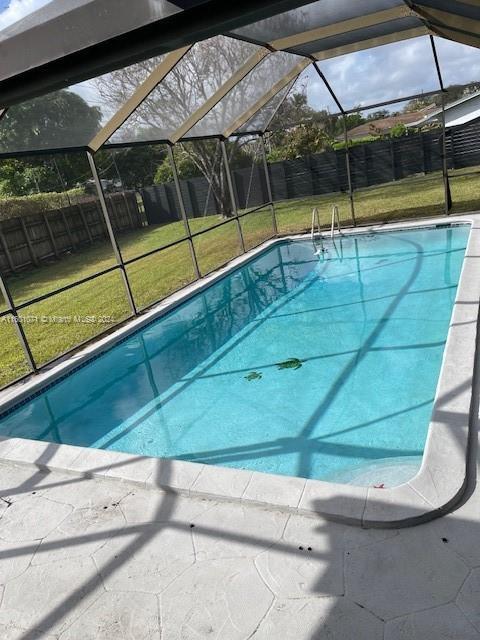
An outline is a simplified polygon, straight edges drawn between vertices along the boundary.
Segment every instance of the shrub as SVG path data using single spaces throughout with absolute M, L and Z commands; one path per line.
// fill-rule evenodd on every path
M 349 140 L 349 147 L 352 147 L 369 143 L 374 142 L 379 140 L 378 136 L 369 135 L 362 137 Z M 345 141 L 340 141 L 333 144 L 333 149 L 338 150 L 345 149 Z
M 40 214 L 50 210 L 59 209 L 70 205 L 69 198 L 75 199 L 84 194 L 84 188 L 75 188 L 61 193 L 55 192 L 34 194 L 27 196 L 19 196 L 0 198 L 0 220 L 4 220 L 19 217 Z

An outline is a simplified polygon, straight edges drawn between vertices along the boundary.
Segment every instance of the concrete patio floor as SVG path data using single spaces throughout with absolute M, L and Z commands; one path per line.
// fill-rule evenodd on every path
M 400 530 L 364 530 L 327 521 L 227 502 L 219 503 L 158 492 L 115 481 L 43 472 L 31 467 L 0 464 L 0 637 L 4 640 L 62 639 L 77 640 L 157 639 L 290 640 L 332 639 L 337 640 L 468 640 L 480 637 L 480 489 L 474 487 L 464 504 L 446 517 L 412 528 Z

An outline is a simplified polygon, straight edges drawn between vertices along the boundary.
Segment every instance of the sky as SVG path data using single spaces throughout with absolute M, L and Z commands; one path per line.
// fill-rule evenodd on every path
M 49 2 L 51 0 L 0 0 L 0 30 L 21 19 Z
M 348 109 L 438 89 L 438 81 L 428 36 L 417 38 L 335 58 L 320 63 L 321 68 L 333 88 L 343 107 Z M 480 50 L 439 38 L 435 38 L 445 86 L 480 80 Z M 0 0 L 0 30 L 46 4 L 51 0 Z M 300 80 L 306 87 L 307 95 L 311 106 L 319 110 L 325 108 L 332 112 L 339 111 L 317 74 L 309 70 Z
M 318 63 L 342 105 L 346 109 L 367 105 L 439 89 L 438 78 L 428 36 L 417 38 L 331 59 Z M 434 38 L 441 67 L 444 85 L 463 84 L 473 81 L 480 81 L 480 49 L 471 47 L 439 38 Z M 318 109 L 326 108 L 330 111 L 338 111 L 332 104 L 332 100 L 316 73 L 310 73 L 305 84 L 310 105 Z

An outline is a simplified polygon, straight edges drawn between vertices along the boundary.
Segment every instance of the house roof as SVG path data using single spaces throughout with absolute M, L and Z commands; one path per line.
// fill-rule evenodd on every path
M 460 127 L 480 119 L 480 91 L 479 91 L 450 103 L 445 105 L 445 128 L 451 128 Z M 442 119 L 442 108 L 437 108 L 429 114 L 410 124 L 410 126 L 422 126 L 436 122 L 440 123 Z
M 351 139 L 361 138 L 370 135 L 385 135 L 389 133 L 393 127 L 399 124 L 410 125 L 424 119 L 434 108 L 436 111 L 435 104 L 416 111 L 397 114 L 374 120 L 370 120 L 349 130 L 347 136 Z

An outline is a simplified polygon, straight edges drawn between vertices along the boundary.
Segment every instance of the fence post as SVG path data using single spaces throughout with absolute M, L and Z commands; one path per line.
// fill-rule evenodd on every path
M 113 215 L 113 218 L 116 222 L 117 231 L 121 231 L 125 230 L 122 224 L 122 217 L 123 219 L 122 213 L 117 206 L 117 204 L 115 201 L 114 194 L 110 194 L 109 199 L 110 204 Z M 127 214 L 127 220 L 129 217 Z M 128 222 L 127 225 L 128 227 Z
M 75 248 L 75 244 L 74 241 L 68 222 L 67 217 L 63 208 L 61 210 L 61 214 L 65 229 L 68 236 L 71 248 L 74 252 Z
M 238 213 L 233 185 L 225 142 L 225 140 L 221 139 L 220 142 L 224 165 L 226 174 L 227 183 L 233 210 L 236 220 L 242 251 L 244 254 L 246 250 L 240 221 Z
M 122 193 L 124 203 L 129 221 L 130 221 L 130 225 L 133 230 L 135 227 L 134 221 L 130 209 L 127 196 L 126 195 L 124 190 Z
M 39 263 L 36 255 L 30 238 L 28 232 L 24 218 L 20 216 L 19 220 L 26 243 L 31 257 L 32 263 L 37 267 Z
M 0 275 L 0 290 L 7 305 L 7 307 L 13 317 L 15 329 L 27 362 L 33 372 L 37 372 L 37 367 L 21 322 L 19 318 L 17 310 L 8 287 L 1 274 Z
M 196 277 L 200 279 L 201 275 L 191 233 L 190 225 L 189 224 L 182 192 L 175 159 L 172 146 L 168 145 L 167 150 L 173 174 L 174 182 L 181 215 L 188 240 Z
M 367 145 L 362 145 L 362 149 L 364 168 L 364 175 L 365 185 L 366 187 L 370 186 L 370 184 L 368 172 L 368 152 Z
M 391 139 L 390 142 L 391 165 L 392 177 L 392 181 L 396 181 L 396 177 L 395 156 L 395 146 L 394 139 Z
M 271 185 L 269 170 L 266 151 L 264 137 L 262 133 L 260 136 L 261 143 L 262 157 L 265 174 L 266 185 L 267 189 L 267 194 L 270 204 L 272 214 L 272 218 L 275 237 L 278 235 L 278 228 L 277 224 L 276 213 L 273 201 L 273 195 Z
M 8 245 L 0 225 L 0 241 L 8 263 L 11 270 L 14 274 L 16 271 L 16 267 L 11 256 Z
M 92 235 L 84 213 L 83 208 L 80 202 L 78 202 L 77 205 L 82 221 L 82 223 L 86 231 L 88 239 L 90 244 L 92 244 Z
M 92 172 L 99 200 L 100 205 L 107 231 L 113 250 L 117 264 L 120 268 L 128 301 L 134 315 L 138 315 L 136 307 L 121 252 L 115 237 L 111 223 L 103 190 L 93 155 L 91 151 L 87 150 L 87 158 Z
M 455 142 L 454 129 L 451 129 L 450 132 L 451 152 L 452 167 L 450 167 L 454 170 L 456 169 L 455 148 Z
M 420 133 L 420 138 L 421 156 L 422 162 L 423 174 L 426 175 L 427 171 L 426 157 L 425 148 L 425 138 L 423 132 Z
M 54 235 L 50 226 L 47 215 L 48 214 L 44 213 L 42 215 L 44 222 L 50 241 L 51 245 L 56 258 L 58 258 L 59 254 L 57 246 L 55 240 Z

